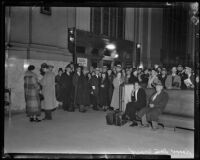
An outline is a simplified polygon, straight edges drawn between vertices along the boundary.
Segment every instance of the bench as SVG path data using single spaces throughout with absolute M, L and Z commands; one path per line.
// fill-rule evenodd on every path
M 165 108 L 163 113 L 159 116 L 159 120 L 158 123 L 160 123 L 164 125 L 165 126 L 173 127 L 174 129 L 177 128 L 181 128 L 194 130 L 194 90 L 165 90 L 168 94 L 169 95 L 169 99 L 167 104 Z M 156 91 L 153 89 L 145 89 L 147 95 L 147 99 L 149 99 L 149 97 Z
M 161 124 L 164 126 L 173 127 L 174 129 L 179 128 L 194 130 L 194 90 L 165 90 L 168 94 L 169 95 L 169 99 L 167 104 L 162 115 L 159 116 L 159 122 L 157 122 Z M 122 111 L 125 111 L 126 105 L 127 103 L 131 101 L 131 93 L 133 88 L 133 84 L 126 84 L 122 86 L 122 98 L 121 96 Z M 147 101 L 148 101 L 150 96 L 155 92 L 155 89 L 151 89 L 145 88 L 145 91 L 147 95 Z

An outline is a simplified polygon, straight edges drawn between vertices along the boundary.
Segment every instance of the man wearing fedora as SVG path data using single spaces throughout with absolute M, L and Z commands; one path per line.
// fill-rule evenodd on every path
M 96 75 L 92 76 L 91 83 L 92 88 L 91 92 L 93 99 L 92 97 L 93 101 L 93 109 L 96 110 L 100 110 L 101 108 L 99 106 L 99 89 L 101 77 L 100 79 L 99 74 L 100 71 L 99 68 L 96 68 L 95 70 L 95 74 Z

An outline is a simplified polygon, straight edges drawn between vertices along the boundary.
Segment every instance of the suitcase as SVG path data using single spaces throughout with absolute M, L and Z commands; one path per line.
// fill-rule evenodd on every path
M 120 113 L 116 113 L 115 116 L 115 125 L 117 126 L 121 126 L 125 124 L 126 122 L 127 121 L 122 119 L 124 118 L 122 118 L 124 113 L 122 112 L 118 112 Z
M 115 111 L 110 111 L 112 112 L 107 113 L 106 117 L 106 121 L 108 125 L 113 125 L 114 123 L 114 117 Z
M 122 85 L 124 84 L 120 85 L 119 92 L 119 111 L 117 111 L 114 115 L 114 125 L 119 126 L 120 126 L 124 125 L 126 121 L 122 119 L 124 118 L 122 118 L 124 114 L 124 112 L 122 110 L 122 93 L 124 85 Z

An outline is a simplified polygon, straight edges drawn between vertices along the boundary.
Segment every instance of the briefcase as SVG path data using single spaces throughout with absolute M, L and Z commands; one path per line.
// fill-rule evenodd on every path
M 115 111 L 110 111 L 112 112 L 108 112 L 106 116 L 106 121 L 108 125 L 113 125 L 114 123 L 114 119 Z
M 116 126 L 121 126 L 125 124 L 126 122 L 127 121 L 122 118 L 124 113 L 123 112 L 119 112 L 115 114 L 115 121 L 114 122 Z

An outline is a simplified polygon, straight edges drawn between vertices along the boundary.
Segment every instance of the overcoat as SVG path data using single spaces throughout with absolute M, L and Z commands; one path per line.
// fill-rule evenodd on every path
M 55 74 L 53 72 L 49 71 L 48 72 L 47 71 L 41 80 L 40 83 L 42 86 L 42 94 L 44 95 L 44 99 L 42 107 L 42 109 L 47 110 L 51 110 L 55 108 L 56 108 L 56 104 L 55 89 Z
M 147 121 L 158 121 L 159 116 L 162 114 L 167 104 L 169 97 L 167 92 L 163 91 L 160 91 L 162 92 L 158 95 L 157 96 L 154 100 L 152 99 L 156 93 L 156 92 L 152 94 L 152 95 L 149 100 L 148 106 L 140 110 L 137 115 L 138 115 L 139 118 L 142 118 L 143 115 L 146 114 Z M 154 107 L 152 108 L 149 107 L 149 104 L 154 104 Z

